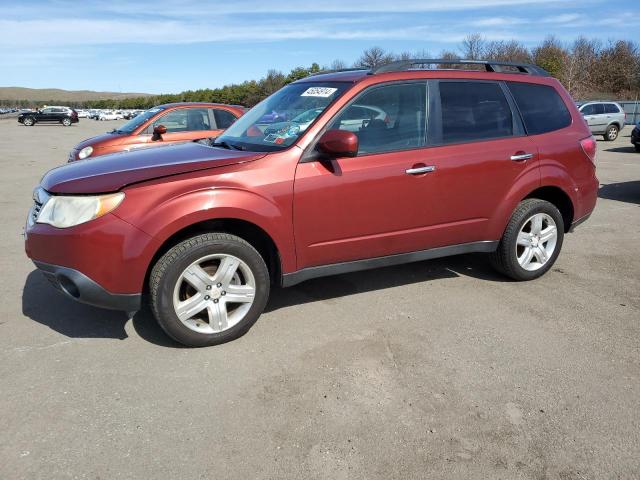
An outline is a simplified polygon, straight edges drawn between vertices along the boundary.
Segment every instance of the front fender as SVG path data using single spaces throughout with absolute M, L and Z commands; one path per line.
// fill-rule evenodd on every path
M 270 236 L 280 253 L 283 271 L 295 270 L 295 259 L 290 206 L 284 209 L 271 200 L 260 195 L 237 187 L 212 187 L 186 192 L 177 196 L 169 196 L 156 202 L 144 198 L 146 193 L 153 194 L 145 188 L 127 191 L 127 203 L 129 208 L 118 210 L 114 213 L 162 243 L 178 232 L 188 227 L 201 222 L 218 219 L 229 219 L 242 220 L 258 226 Z M 134 208 L 136 204 L 141 205 L 148 204 L 151 208 L 145 209 Z M 152 252 L 150 259 L 156 254 Z

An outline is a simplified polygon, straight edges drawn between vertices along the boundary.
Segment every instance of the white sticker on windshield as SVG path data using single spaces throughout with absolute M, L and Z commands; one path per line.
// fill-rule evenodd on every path
M 322 87 L 311 87 L 301 94 L 301 96 L 324 97 L 328 97 L 332 95 L 338 88 Z

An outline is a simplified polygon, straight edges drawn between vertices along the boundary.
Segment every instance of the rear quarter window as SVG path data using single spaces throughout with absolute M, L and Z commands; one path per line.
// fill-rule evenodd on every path
M 512 94 L 517 104 L 523 119 L 528 134 L 533 135 L 545 133 L 565 128 L 571 124 L 571 115 L 559 94 L 553 87 L 543 85 L 515 82 L 507 82 L 508 87 Z

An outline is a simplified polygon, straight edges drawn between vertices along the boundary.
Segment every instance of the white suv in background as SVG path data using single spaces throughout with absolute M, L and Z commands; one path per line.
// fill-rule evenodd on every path
M 624 127 L 626 119 L 626 114 L 623 109 L 618 103 L 607 101 L 589 101 L 591 102 L 577 103 L 578 107 L 593 134 L 603 135 L 605 141 L 612 141 L 616 139 L 620 131 Z

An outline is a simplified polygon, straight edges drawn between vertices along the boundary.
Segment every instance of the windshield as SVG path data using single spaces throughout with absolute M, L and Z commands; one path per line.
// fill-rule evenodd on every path
M 332 82 L 304 82 L 287 85 L 254 107 L 240 118 L 223 133 L 214 143 L 227 148 L 234 148 L 253 151 L 275 151 L 285 149 L 294 143 L 323 111 L 349 87 L 350 83 Z
M 119 133 L 131 133 L 139 127 L 148 120 L 154 116 L 164 108 L 160 107 L 155 107 L 138 115 L 126 123 L 115 131 Z

